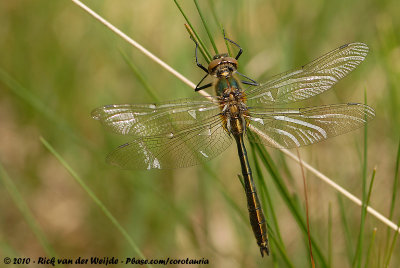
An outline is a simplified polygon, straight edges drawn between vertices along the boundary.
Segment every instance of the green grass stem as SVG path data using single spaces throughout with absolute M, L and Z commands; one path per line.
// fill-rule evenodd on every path
M 353 261 L 353 267 L 361 268 L 361 264 L 363 248 L 364 233 L 365 223 L 365 219 L 367 212 L 366 208 L 367 198 L 367 192 L 366 188 L 367 182 L 367 168 L 368 146 L 368 142 L 367 144 L 368 136 L 368 125 L 364 125 L 364 134 L 363 153 L 362 176 L 362 202 L 366 209 L 361 209 L 361 218 L 359 232 L 358 241 L 357 243 L 355 257 Z M 367 99 L 366 90 L 365 88 L 364 95 L 364 103 L 367 104 Z
M 140 82 L 143 86 L 145 90 L 152 99 L 152 100 L 156 102 L 160 102 L 160 100 L 157 96 L 157 94 L 156 92 L 150 85 L 146 80 L 143 75 L 130 58 L 121 50 L 119 50 L 120 53 L 122 57 L 126 63 L 130 68 L 132 72 L 135 76 Z
M 114 225 L 117 229 L 122 235 L 134 251 L 140 258 L 145 259 L 144 255 L 125 229 L 122 226 L 118 221 L 94 193 L 78 175 L 72 168 L 56 150 L 41 136 L 40 140 L 45 147 L 49 150 L 51 154 L 53 154 L 62 165 L 70 174 L 75 180 L 83 189 L 105 215 Z M 148 264 L 147 267 L 153 267 Z
M 208 24 L 203 15 L 201 11 L 200 7 L 198 3 L 198 0 L 194 0 L 195 5 L 201 19 L 204 27 L 206 31 L 210 41 L 214 49 L 215 54 L 219 54 L 219 53 L 213 38 L 208 26 Z
M 266 167 L 282 197 L 293 216 L 303 233 L 307 236 L 307 227 L 304 218 L 300 212 L 299 205 L 296 205 L 291 196 L 282 178 L 279 173 L 277 168 L 272 159 L 264 147 L 257 143 L 256 145 L 256 151 L 260 158 L 262 163 Z M 319 246 L 312 235 L 311 238 L 311 242 L 316 254 L 314 255 L 317 257 L 316 262 L 325 267 L 327 264 L 324 256 Z M 247 135 L 256 135 L 249 131 Z
M 57 255 L 51 245 L 48 241 L 45 234 L 36 220 L 28 206 L 24 200 L 22 195 L 15 184 L 13 179 L 10 178 L 0 161 L 0 181 L 2 181 L 7 191 L 10 195 L 14 203 L 24 218 L 26 222 L 38 240 L 44 251 L 48 257 L 53 257 L 57 258 Z
M 202 40 L 194 29 L 191 22 L 190 21 L 179 4 L 177 0 L 174 0 L 174 2 L 183 16 L 193 33 L 196 38 L 195 39 L 199 44 L 200 50 L 203 55 L 203 56 L 207 63 L 208 63 L 211 61 L 212 57 L 206 48 L 203 41 Z
M 377 230 L 377 228 L 374 228 L 372 234 L 368 248 L 366 255 L 365 264 L 364 268 L 365 267 L 366 268 L 370 267 L 370 263 L 372 258 L 372 253 L 375 241 L 376 234 Z

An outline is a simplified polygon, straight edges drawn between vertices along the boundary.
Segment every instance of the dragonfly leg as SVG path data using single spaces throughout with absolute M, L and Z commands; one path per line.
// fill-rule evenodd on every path
M 201 90 L 212 86 L 212 83 L 209 83 L 205 85 L 199 87 L 199 86 L 202 82 L 208 75 L 208 74 L 204 76 L 196 86 L 195 91 L 199 91 Z
M 241 55 L 243 51 L 243 50 L 237 43 L 226 37 L 225 30 L 223 30 L 224 38 L 226 40 L 235 45 L 239 48 L 239 51 L 235 58 L 237 60 Z M 245 78 L 251 81 L 252 82 L 245 81 L 243 81 L 241 82 L 248 85 L 257 86 L 260 84 L 256 82 L 256 81 L 237 71 L 236 72 L 236 73 Z
M 208 74 L 209 73 L 207 68 L 205 68 L 200 62 L 199 64 L 198 57 L 198 43 L 194 40 L 192 36 L 189 37 L 193 40 L 193 41 L 195 44 L 195 57 L 196 65 Z M 202 81 L 204 78 L 201 80 Z
M 225 29 L 224 31 L 223 29 L 224 39 L 235 45 L 239 48 L 239 51 L 235 58 L 237 60 L 240 56 L 242 54 L 243 50 L 237 43 L 226 37 L 225 33 Z
M 259 83 L 243 74 L 237 71 L 236 72 L 237 74 L 251 81 L 240 81 L 244 84 L 256 86 L 260 85 Z

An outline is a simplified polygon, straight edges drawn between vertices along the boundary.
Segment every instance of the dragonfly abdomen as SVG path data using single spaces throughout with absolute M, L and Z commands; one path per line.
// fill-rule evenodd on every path
M 239 158 L 240 160 L 246 195 L 247 203 L 249 214 L 250 223 L 262 256 L 264 256 L 264 252 L 269 255 L 268 241 L 266 223 L 264 214 L 261 206 L 253 179 L 251 169 L 248 160 L 246 148 L 245 149 L 243 138 L 243 133 L 238 135 L 234 135 L 237 145 Z

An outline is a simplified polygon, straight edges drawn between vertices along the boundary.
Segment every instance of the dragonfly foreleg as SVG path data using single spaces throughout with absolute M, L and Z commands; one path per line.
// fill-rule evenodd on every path
M 239 51 L 235 58 L 237 60 L 240 56 L 242 54 L 243 50 L 237 43 L 226 37 L 225 33 L 225 29 L 224 31 L 223 29 L 224 39 L 235 45 L 239 48 Z

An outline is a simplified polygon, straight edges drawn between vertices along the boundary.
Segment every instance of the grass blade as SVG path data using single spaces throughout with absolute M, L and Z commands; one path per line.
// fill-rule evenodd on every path
M 146 49 L 141 45 L 128 36 L 120 30 L 103 18 L 91 9 L 78 0 L 71 0 L 76 4 L 97 20 L 103 24 L 112 31 L 122 38 L 127 42 L 136 48 L 145 55 L 158 64 L 178 78 L 180 80 L 189 86 L 194 89 L 196 85 L 189 80 L 174 69 L 159 58 Z
M 43 248 L 44 252 L 50 257 L 57 257 L 57 256 L 54 250 L 51 246 L 46 237 L 43 231 L 35 219 L 30 210 L 24 199 L 11 178 L 8 175 L 0 161 L 0 179 L 3 183 L 7 191 L 12 198 L 15 204 L 21 213 L 25 220 Z
M 346 212 L 344 203 L 342 198 L 340 194 L 337 195 L 338 201 L 340 214 L 342 225 L 342 226 L 344 233 L 345 242 L 347 255 L 349 263 L 351 263 L 354 258 L 354 253 L 353 251 L 354 247 L 352 238 L 349 226 L 347 220 Z
M 389 219 L 393 218 L 394 209 L 395 207 L 396 197 L 398 194 L 398 182 L 399 178 L 400 158 L 400 140 L 399 140 L 397 153 L 396 160 L 394 177 L 392 189 L 392 196 L 390 210 L 389 215 Z M 400 230 L 400 226 L 398 230 L 399 231 L 394 234 L 392 242 L 389 249 L 389 244 L 390 238 L 389 240 L 391 230 L 387 227 L 386 244 L 385 248 L 388 255 L 384 258 L 386 259 L 386 264 L 389 265 L 389 264 L 394 247 L 398 235 Z M 400 224 L 400 220 L 398 224 L 399 226 Z
M 332 264 L 332 252 L 333 248 L 332 239 L 332 207 L 331 203 L 329 203 L 328 212 L 328 267 L 333 267 Z
M 396 198 L 397 195 L 399 190 L 397 189 L 398 185 L 399 176 L 400 160 L 400 138 L 399 140 L 397 152 L 395 168 L 393 183 L 392 190 L 392 196 L 389 214 L 389 219 L 392 220 L 395 206 Z M 390 228 L 387 228 L 386 241 L 386 252 L 389 246 Z
M 207 49 L 207 48 L 200 44 L 199 43 L 199 39 L 197 38 L 195 33 L 193 29 L 188 24 L 184 24 L 186 29 L 190 36 L 193 41 L 194 39 L 197 45 L 198 43 L 198 48 L 200 51 L 203 57 L 206 61 L 208 64 L 210 61 L 207 57 L 207 53 L 209 53 Z
M 363 154 L 362 179 L 362 201 L 363 205 L 362 208 L 366 207 L 368 206 L 367 201 L 367 194 L 366 190 L 367 178 L 366 172 L 367 174 L 367 157 L 368 147 L 367 143 L 368 133 L 368 126 L 367 123 L 364 127 L 364 144 L 363 148 L 364 150 Z M 363 245 L 364 232 L 365 222 L 366 213 L 367 213 L 366 209 L 362 209 L 361 212 L 361 219 L 358 240 L 356 250 L 355 258 L 353 262 L 353 267 L 357 267 L 360 268 L 361 266 L 362 253 Z M 365 104 L 367 104 L 366 97 L 366 89 L 364 92 Z
M 210 0 L 208 0 L 209 5 L 211 10 L 212 15 L 215 22 L 215 23 L 220 30 L 220 31 L 223 37 L 224 34 L 224 28 L 222 24 L 218 19 L 217 13 L 216 13 L 215 9 L 214 2 Z M 228 55 L 232 55 L 230 48 L 229 42 L 228 41 L 224 39 L 226 47 L 227 47 Z
M 260 200 L 263 208 L 267 208 L 268 204 L 268 210 L 264 210 L 266 219 L 268 227 L 268 235 L 271 240 L 270 242 L 271 248 L 276 247 L 281 255 L 281 256 L 288 267 L 294 267 L 289 258 L 288 257 L 286 249 L 284 245 L 279 226 L 273 204 L 273 202 L 263 176 L 259 162 L 257 159 L 254 144 L 250 142 L 250 146 L 254 164 L 257 183 L 259 187 Z M 276 267 L 277 263 L 275 251 L 271 251 L 273 262 Z M 274 228 L 274 233 L 272 230 L 271 226 L 268 222 L 271 218 Z
M 378 228 L 374 228 L 373 231 L 370 242 L 368 247 L 365 263 L 365 268 L 368 268 L 370 263 L 372 253 L 372 249 L 374 245 L 377 229 Z
M 397 232 L 395 232 L 395 233 L 390 247 L 388 257 L 386 258 L 385 267 L 389 267 L 390 262 L 392 254 L 393 254 L 394 248 L 397 240 L 398 234 L 399 236 L 400 226 Z M 400 221 L 399 219 L 398 225 L 400 225 Z
M 134 251 L 140 258 L 145 259 L 144 255 L 125 229 L 121 226 L 117 220 L 94 193 L 84 182 L 72 168 L 68 164 L 42 136 L 40 140 L 45 147 L 50 151 L 64 167 L 89 196 L 95 203 L 103 212 L 106 216 L 114 225 L 117 229 L 127 241 Z M 147 265 L 148 267 L 152 267 L 151 265 Z
M 50 121 L 64 133 L 69 136 L 75 141 L 82 145 L 83 145 L 92 149 L 89 145 L 91 145 L 88 142 L 84 141 L 72 131 L 72 127 L 68 125 L 65 121 L 60 118 L 54 111 L 50 109 L 48 104 L 44 103 L 40 98 L 32 93 L 33 91 L 26 88 L 22 85 L 16 80 L 12 77 L 4 70 L 0 68 L 0 80 L 17 96 L 25 102 L 30 106 L 36 111 L 42 115 Z
M 365 218 L 367 214 L 367 207 L 369 203 L 372 191 L 374 181 L 376 173 L 376 168 L 374 168 L 373 171 L 369 186 L 368 193 L 365 206 L 363 207 Z M 359 259 L 359 264 L 358 264 L 361 268 L 361 259 Z M 358 255 L 361 256 L 361 254 Z M 362 247 L 361 248 L 362 250 Z
M 306 180 L 303 167 L 302 162 L 299 151 L 296 147 L 297 154 L 300 161 L 299 163 L 300 165 L 302 178 L 303 180 L 303 186 L 305 201 L 306 211 L 306 215 L 307 233 L 309 245 L 309 249 L 311 265 L 314 268 L 315 268 L 315 263 L 312 251 L 311 238 L 310 228 L 309 219 L 309 211 L 308 194 Z
M 212 57 L 206 48 L 203 41 L 202 40 L 194 29 L 191 23 L 187 17 L 183 10 L 177 1 L 178 0 L 174 0 L 175 3 L 181 13 L 185 19 L 187 23 L 192 30 L 199 44 L 199 46 L 203 48 L 205 54 L 203 54 L 204 57 L 208 64 L 211 61 Z
M 202 21 L 204 27 L 206 31 L 210 41 L 214 49 L 215 54 L 219 54 L 218 50 L 213 39 L 208 26 L 206 20 L 205 20 L 203 15 L 200 9 L 198 2 L 198 0 L 194 0 L 194 2 L 200 17 Z
M 260 146 L 259 143 L 255 144 L 256 150 L 260 158 L 272 177 L 275 184 L 279 191 L 281 196 L 294 217 L 300 228 L 303 231 L 304 235 L 307 235 L 307 229 L 305 221 L 303 217 L 298 208 L 298 205 L 295 204 L 282 178 L 279 173 L 277 168 L 272 159 L 264 147 Z M 327 266 L 325 258 L 322 253 L 319 246 L 316 242 L 311 235 L 311 241 L 321 266 Z M 255 134 L 249 131 L 248 134 L 253 136 L 253 139 Z
M 396 198 L 398 191 L 397 187 L 398 187 L 399 176 L 400 160 L 400 140 L 399 138 L 398 148 L 397 152 L 395 170 L 393 183 L 392 190 L 393 188 L 391 203 L 389 217 L 390 221 L 391 220 L 393 216 L 396 199 Z
M 159 98 L 157 97 L 157 93 L 155 93 L 155 90 L 149 85 L 144 77 L 139 70 L 134 64 L 122 50 L 119 51 L 124 60 L 130 68 L 133 73 L 135 76 L 141 83 L 143 85 L 145 90 L 154 101 L 159 102 L 160 102 Z

